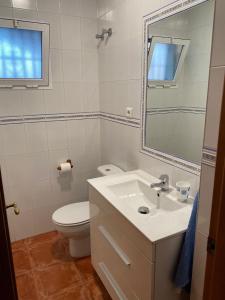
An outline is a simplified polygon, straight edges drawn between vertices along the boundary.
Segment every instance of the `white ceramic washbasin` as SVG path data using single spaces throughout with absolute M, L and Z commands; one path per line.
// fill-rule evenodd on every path
M 136 171 L 127 172 L 120 174 L 96 178 L 88 180 L 89 185 L 100 193 L 103 197 L 104 201 L 108 201 L 112 205 L 128 220 L 151 241 L 155 242 L 162 239 L 185 231 L 187 228 L 192 208 L 192 203 L 182 203 L 177 200 L 175 189 L 171 187 L 169 192 L 160 192 L 159 188 L 151 188 L 150 184 L 157 182 L 157 178 L 141 170 L 134 170 Z M 150 210 L 147 214 L 140 213 L 139 208 L 143 206 L 146 207 Z
M 142 206 L 148 207 L 151 215 L 153 215 L 160 211 L 172 211 L 177 210 L 183 208 L 186 204 L 181 203 L 175 200 L 170 199 L 167 194 L 159 191 L 159 189 L 151 189 L 150 185 L 138 179 L 132 179 L 127 181 L 107 186 L 109 190 L 117 196 L 126 205 L 138 212 L 138 208 Z

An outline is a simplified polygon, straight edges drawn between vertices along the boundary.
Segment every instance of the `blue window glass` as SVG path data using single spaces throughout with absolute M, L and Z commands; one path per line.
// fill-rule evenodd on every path
M 0 79 L 42 79 L 42 32 L 40 31 L 12 28 L 5 28 L 1 27 L 0 30 Z
M 148 74 L 148 80 L 154 80 L 159 81 L 161 80 L 166 81 L 170 81 L 174 80 L 174 79 L 179 62 L 181 54 L 183 49 L 183 45 L 173 44 L 160 43 L 156 43 L 154 46 L 152 57 Z

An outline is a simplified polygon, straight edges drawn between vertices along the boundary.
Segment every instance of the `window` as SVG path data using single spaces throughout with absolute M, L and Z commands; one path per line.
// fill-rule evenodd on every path
M 0 19 L 0 86 L 7 86 L 11 87 L 16 86 L 49 86 L 49 26 L 48 24 L 4 19 Z
M 190 41 L 188 40 L 174 38 L 160 37 L 153 37 L 149 40 L 148 69 L 148 81 L 150 86 L 161 85 L 175 85 L 180 71 L 181 71 L 182 66 L 187 52 Z

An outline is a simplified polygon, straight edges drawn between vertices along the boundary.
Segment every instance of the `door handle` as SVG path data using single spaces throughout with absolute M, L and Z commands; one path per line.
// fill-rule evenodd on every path
M 16 202 L 12 203 L 8 205 L 6 205 L 6 209 L 13 208 L 14 209 L 14 213 L 17 215 L 21 214 L 20 213 L 20 212 L 19 208 L 18 208 L 16 203 L 14 203 Z

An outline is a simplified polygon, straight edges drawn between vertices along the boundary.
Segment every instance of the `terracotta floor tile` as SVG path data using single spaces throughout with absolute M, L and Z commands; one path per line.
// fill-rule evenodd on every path
M 69 256 L 65 245 L 63 241 L 61 239 L 59 240 L 54 242 L 54 243 L 50 242 L 46 242 L 38 244 L 34 247 L 29 248 L 29 254 L 31 259 L 31 263 L 33 268 L 41 268 L 46 267 L 52 264 L 54 264 L 58 262 L 69 261 L 73 261 L 71 257 Z
M 38 300 L 37 292 L 36 292 L 34 280 L 31 272 L 16 276 L 17 289 L 19 297 L 19 300 Z
M 81 284 L 79 286 L 77 283 L 77 285 L 69 289 L 67 289 L 49 298 L 49 300 L 92 300 L 90 293 L 87 287 Z
M 89 257 L 91 256 L 75 260 L 75 263 L 82 276 L 86 279 L 89 279 L 87 278 L 91 277 L 95 275 L 94 267 L 93 269 L 91 262 L 91 257 Z
M 19 300 L 112 300 L 107 292 L 94 270 L 91 264 L 91 258 L 89 257 L 76 260 L 70 257 L 69 253 L 68 242 L 62 235 L 54 231 L 16 242 L 12 244 L 14 264 L 17 276 L 16 276 Z
M 27 238 L 25 241 L 26 245 L 29 247 L 34 247 L 40 244 L 40 243 L 49 242 L 54 242 L 58 240 L 61 236 L 61 234 L 56 231 L 52 231 L 44 234 L 37 235 L 33 237 Z
M 15 270 L 16 275 L 24 273 L 31 270 L 30 260 L 29 259 L 28 252 L 20 249 L 16 250 L 14 250 L 13 255 L 14 268 Z
M 49 296 L 58 293 L 63 289 L 71 287 L 71 285 L 76 285 L 77 282 L 80 283 L 81 281 L 80 275 L 73 262 L 69 262 L 67 263 L 58 263 L 50 266 L 45 269 L 38 269 L 34 270 L 34 276 L 37 286 L 41 293 L 45 296 Z
M 87 285 L 91 294 L 92 299 L 95 300 L 111 300 L 111 298 L 101 281 L 97 275 L 96 273 L 96 275 L 88 279 L 86 282 Z
M 20 241 L 16 241 L 11 244 L 12 251 L 15 251 L 21 249 L 23 250 L 26 249 L 25 240 L 18 240 Z

